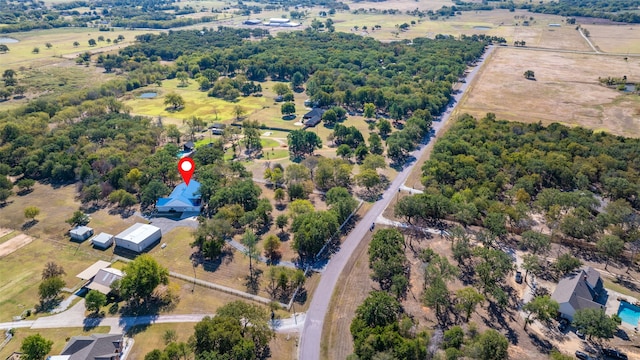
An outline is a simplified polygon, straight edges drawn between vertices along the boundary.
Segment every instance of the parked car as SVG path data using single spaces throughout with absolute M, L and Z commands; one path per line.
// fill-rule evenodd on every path
M 523 280 L 522 273 L 519 271 L 517 271 L 515 275 L 515 279 L 516 283 L 521 284 Z
M 626 354 L 614 349 L 603 349 L 603 353 L 606 357 L 617 360 L 628 360 L 628 356 Z
M 575 330 L 577 331 L 575 332 L 578 337 L 582 339 L 586 336 L 579 330 Z
M 575 354 L 576 357 L 581 360 L 592 360 L 593 358 L 587 354 L 581 351 L 576 351 Z
M 567 330 L 568 326 L 568 322 L 564 321 L 560 321 L 557 328 L 558 328 L 559 331 L 563 332 Z

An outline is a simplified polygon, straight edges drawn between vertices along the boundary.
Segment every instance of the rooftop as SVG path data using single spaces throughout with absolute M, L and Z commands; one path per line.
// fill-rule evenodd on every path
M 106 233 L 102 232 L 91 239 L 92 242 L 95 243 L 105 244 L 106 243 L 113 238 L 113 235 Z
M 588 308 L 601 308 L 601 304 L 597 303 L 604 290 L 598 271 L 590 267 L 588 267 L 561 279 L 551 297 L 559 303 L 570 303 L 572 307 L 576 310 Z
M 77 277 L 84 280 L 88 280 L 94 277 L 101 269 L 109 267 L 111 263 L 107 261 L 99 260 L 77 275 L 75 276 Z
M 78 226 L 69 231 L 72 234 L 79 235 L 83 235 L 93 230 L 92 228 L 85 226 Z
M 136 244 L 140 243 L 156 232 L 160 230 L 159 228 L 151 225 L 141 223 L 137 223 L 115 236 L 119 239 L 126 240 Z
M 111 290 L 111 284 L 116 280 L 120 280 L 123 276 L 122 271 L 112 268 L 103 268 L 105 269 L 100 269 L 93 279 L 91 283 L 86 286 L 89 289 L 95 290 L 100 292 L 104 294 L 108 294 Z
M 183 205 L 191 206 L 196 205 L 193 200 L 201 199 L 200 198 L 199 190 L 201 185 L 197 180 L 191 180 L 187 186 L 184 182 L 176 186 L 169 196 L 166 198 L 162 198 L 158 199 L 156 206 L 185 206 Z
M 90 336 L 78 336 L 72 337 L 63 350 L 61 355 L 69 355 L 68 360 L 87 360 L 110 359 L 119 355 L 121 347 L 122 338 L 122 334 L 93 334 Z

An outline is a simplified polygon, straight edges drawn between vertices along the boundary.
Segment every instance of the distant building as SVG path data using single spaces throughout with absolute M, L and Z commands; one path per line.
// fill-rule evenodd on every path
M 280 18 L 270 18 L 268 22 L 264 22 L 263 25 L 267 26 L 282 27 L 295 27 L 300 26 L 300 23 L 292 22 L 288 19 Z
M 83 241 L 87 239 L 92 236 L 94 232 L 92 228 L 85 226 L 79 226 L 69 231 L 69 232 L 71 239 L 79 241 Z
M 243 24 L 248 25 L 254 26 L 255 25 L 259 25 L 263 22 L 260 20 L 254 19 L 251 19 L 244 21 Z
M 552 23 L 548 25 L 551 27 L 561 27 L 561 24 L 556 23 Z
M 159 241 L 162 236 L 161 229 L 157 227 L 147 224 L 137 223 L 135 224 L 119 234 L 115 236 L 115 242 L 117 247 L 121 247 L 136 252 L 140 253 L 156 242 Z
M 278 95 L 275 97 L 275 101 L 278 102 L 282 102 L 284 101 L 284 97 L 282 95 Z
M 281 24 L 290 22 L 290 20 L 285 18 L 270 18 L 269 21 L 269 23 L 273 23 L 274 24 L 278 23 Z
M 93 334 L 90 336 L 76 336 L 71 338 L 63 350 L 61 355 L 48 357 L 48 359 L 55 360 L 120 360 L 124 343 L 122 334 Z
M 183 182 L 178 185 L 167 198 L 161 198 L 157 200 L 156 207 L 157 211 L 162 213 L 175 212 L 200 212 L 201 208 L 201 196 L 199 193 L 200 185 L 199 181 L 191 180 L 188 186 Z
M 562 317 L 572 321 L 575 314 L 578 310 L 590 308 L 603 309 L 606 303 L 607 295 L 606 289 L 604 288 L 602 280 L 598 271 L 590 267 L 586 267 L 562 279 L 558 284 L 551 298 L 559 303 L 559 311 Z
M 183 144 L 183 148 L 185 152 L 191 152 L 195 150 L 195 144 L 191 141 L 189 141 Z
M 303 121 L 302 121 L 305 127 L 314 127 L 320 123 L 322 119 L 322 115 L 324 114 L 324 110 L 319 108 L 313 108 L 312 110 L 307 113 L 303 116 Z
M 215 123 L 210 126 L 210 129 L 213 135 L 223 135 L 226 127 L 226 125 L 221 123 Z
M 98 248 L 103 250 L 108 248 L 112 245 L 114 241 L 113 239 L 113 235 L 102 232 L 91 239 L 91 243 L 92 243 L 94 247 Z

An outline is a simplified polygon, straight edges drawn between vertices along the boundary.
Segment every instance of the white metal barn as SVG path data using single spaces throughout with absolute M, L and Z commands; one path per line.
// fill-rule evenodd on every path
M 137 223 L 115 236 L 115 240 L 116 246 L 128 249 L 138 253 L 142 252 L 148 247 L 160 239 L 162 235 L 160 228 L 147 224 Z
M 92 244 L 97 248 L 104 250 L 105 249 L 109 248 L 113 243 L 113 235 L 106 233 L 102 232 L 91 239 Z

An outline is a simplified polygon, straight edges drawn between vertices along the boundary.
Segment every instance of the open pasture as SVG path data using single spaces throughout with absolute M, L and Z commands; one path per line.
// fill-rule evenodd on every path
M 599 50 L 606 52 L 626 54 L 631 53 L 640 54 L 640 24 L 629 24 L 627 25 L 585 25 L 584 28 L 588 30 L 590 34 L 590 39 Z
M 640 58 L 630 58 L 626 61 L 620 57 L 564 53 L 507 48 L 498 48 L 482 70 L 473 89 L 462 103 L 460 113 L 466 112 L 478 117 L 482 117 L 489 112 L 495 113 L 498 119 L 532 122 L 540 121 L 544 124 L 558 122 L 569 125 L 578 125 L 598 131 L 605 131 L 615 134 L 635 137 L 640 136 L 640 124 L 637 120 L 640 113 L 640 96 L 625 93 L 600 85 L 597 77 L 621 77 L 626 74 L 629 82 L 640 82 Z M 526 80 L 522 74 L 527 70 L 534 71 L 536 80 Z
M 61 61 L 54 58 L 68 57 L 75 59 L 75 55 L 87 51 L 92 53 L 123 48 L 135 41 L 135 36 L 146 33 L 158 31 L 126 30 L 119 29 L 107 32 L 99 31 L 95 28 L 58 28 L 60 29 L 37 30 L 26 32 L 4 34 L 0 36 L 13 38 L 20 41 L 16 43 L 8 44 L 10 51 L 4 54 L 0 54 L 0 71 L 10 68 L 17 70 L 21 67 L 34 68 Z M 120 34 L 126 38 L 118 44 L 114 45 L 105 41 L 97 41 L 99 36 L 115 40 Z M 97 46 L 90 47 L 88 43 L 89 39 L 96 39 Z M 80 44 L 76 47 L 72 46 L 75 41 Z M 39 53 L 32 53 L 37 46 Z M 51 48 L 46 47 L 47 42 L 51 44 Z

